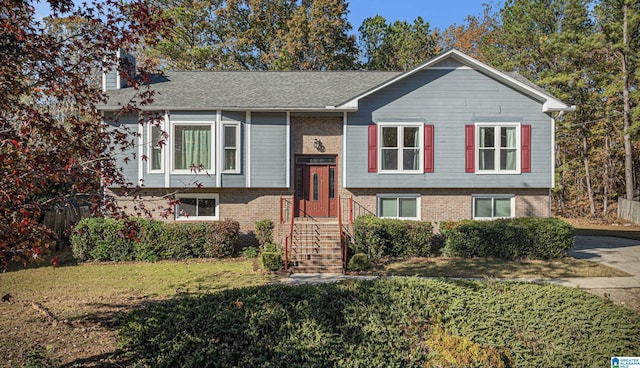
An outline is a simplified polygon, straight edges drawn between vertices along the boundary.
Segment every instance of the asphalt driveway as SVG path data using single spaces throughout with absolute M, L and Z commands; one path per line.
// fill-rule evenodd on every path
M 630 273 L 631 277 L 591 278 L 554 279 L 553 283 L 590 289 L 640 288 L 640 241 L 636 240 L 613 237 L 587 236 L 576 236 L 574 239 L 574 247 L 567 253 L 571 256 L 599 263 Z
M 636 240 L 613 237 L 587 236 L 576 236 L 574 240 L 574 248 L 569 253 L 571 256 L 596 262 L 624 271 L 636 277 L 640 277 L 640 241 Z

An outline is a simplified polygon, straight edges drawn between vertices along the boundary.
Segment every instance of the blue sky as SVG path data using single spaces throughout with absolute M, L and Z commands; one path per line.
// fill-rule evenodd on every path
M 438 28 L 442 30 L 454 23 L 463 24 L 465 19 L 469 15 L 481 15 L 483 10 L 482 4 L 491 0 L 367 0 L 349 0 L 349 11 L 348 18 L 353 28 L 352 32 L 356 33 L 363 20 L 378 14 L 383 16 L 389 23 L 398 20 L 405 20 L 411 23 L 417 16 L 421 16 L 429 24 L 431 29 Z M 50 13 L 48 3 L 44 0 L 34 1 L 36 12 L 41 18 Z M 74 0 L 79 4 L 83 0 Z
M 398 20 L 412 22 L 417 16 L 421 16 L 424 20 L 430 24 L 430 29 L 438 28 L 442 30 L 454 23 L 460 25 L 464 23 L 465 18 L 469 15 L 479 15 L 483 13 L 483 8 L 481 4 L 491 2 L 487 0 L 374 0 L 349 0 L 349 13 L 348 18 L 355 32 L 366 18 L 374 16 L 378 14 L 384 17 L 389 23 Z M 501 5 L 502 1 L 494 2 Z

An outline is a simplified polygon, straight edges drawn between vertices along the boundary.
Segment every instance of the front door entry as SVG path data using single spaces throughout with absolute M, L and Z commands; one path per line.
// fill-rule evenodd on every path
M 336 157 L 314 156 L 300 156 L 296 158 L 295 175 L 296 189 L 296 217 L 335 217 L 337 213 L 336 176 L 337 169 L 336 162 Z

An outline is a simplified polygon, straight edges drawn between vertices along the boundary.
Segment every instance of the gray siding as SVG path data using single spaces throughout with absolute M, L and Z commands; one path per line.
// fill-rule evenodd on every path
M 288 174 L 286 170 L 287 151 L 291 148 L 286 145 L 287 140 L 286 117 L 286 113 L 253 113 L 251 121 L 251 183 L 252 187 L 277 188 L 281 188 L 286 187 L 286 178 Z
M 245 170 L 246 166 L 246 157 L 245 150 L 246 152 L 245 141 L 245 128 L 246 112 L 233 112 L 223 111 L 221 118 L 222 123 L 229 122 L 240 122 L 240 173 L 227 174 L 225 173 L 222 174 L 222 187 L 231 188 L 246 187 L 246 174 Z M 217 152 L 218 154 L 223 155 L 223 147 L 218 147 Z
M 551 165 L 552 139 L 551 118 L 542 112 L 542 104 L 472 69 L 431 69 L 421 71 L 361 100 L 358 111 L 348 115 L 346 154 L 347 170 L 346 187 L 357 188 L 549 188 L 551 184 Z M 407 122 L 421 122 L 434 125 L 435 173 L 415 174 L 380 174 L 367 172 L 367 125 L 373 122 Z M 531 125 L 532 172 L 515 175 L 465 173 L 465 143 L 464 126 L 476 122 L 514 122 Z
M 133 144 L 123 151 L 121 146 L 112 144 L 114 148 L 113 155 L 117 167 L 122 169 L 122 173 L 126 181 L 133 185 L 138 185 L 138 158 L 137 154 L 138 148 L 138 140 L 137 136 L 138 128 L 138 120 L 136 116 L 127 116 L 119 118 L 117 124 L 111 122 L 106 128 L 108 132 L 125 132 L 126 129 L 130 132 L 127 140 Z
M 196 182 L 202 183 L 203 187 L 210 188 L 217 186 L 215 172 L 209 172 L 208 175 L 203 173 L 177 174 L 171 174 L 170 179 L 170 187 L 193 187 Z M 169 117 L 170 122 L 216 122 L 216 111 L 171 111 Z M 171 171 L 172 163 L 168 161 L 167 169 Z M 214 157 L 217 164 L 217 156 L 218 152 L 215 152 Z M 170 154 L 164 158 L 170 161 Z M 172 134 L 171 129 L 168 134 Z M 217 140 L 216 136 L 213 141 Z

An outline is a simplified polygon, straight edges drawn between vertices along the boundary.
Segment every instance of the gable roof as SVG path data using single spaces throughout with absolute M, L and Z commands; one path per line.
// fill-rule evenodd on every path
M 515 89 L 526 95 L 543 103 L 543 112 L 566 111 L 570 111 L 574 109 L 568 106 L 525 78 L 516 73 L 508 74 L 491 67 L 455 49 L 452 49 L 435 57 L 427 62 L 389 80 L 384 83 L 358 95 L 336 106 L 337 109 L 346 109 L 350 108 L 357 109 L 358 101 L 384 88 L 410 76 L 422 70 L 431 68 L 447 59 L 453 59 L 461 63 L 465 66 L 478 71 Z
M 214 72 L 200 71 L 171 71 L 153 82 L 154 101 L 150 108 L 157 110 L 234 110 L 277 111 L 357 111 L 359 100 L 391 85 L 420 71 L 433 68 L 448 59 L 454 60 L 466 67 L 475 70 L 543 103 L 543 112 L 570 111 L 571 108 L 542 89 L 518 74 L 501 72 L 457 50 L 452 49 L 405 73 L 382 71 L 218 71 Z M 114 111 L 119 109 L 135 96 L 136 91 L 132 88 L 124 88 L 107 91 L 108 103 L 100 108 L 105 111 Z

